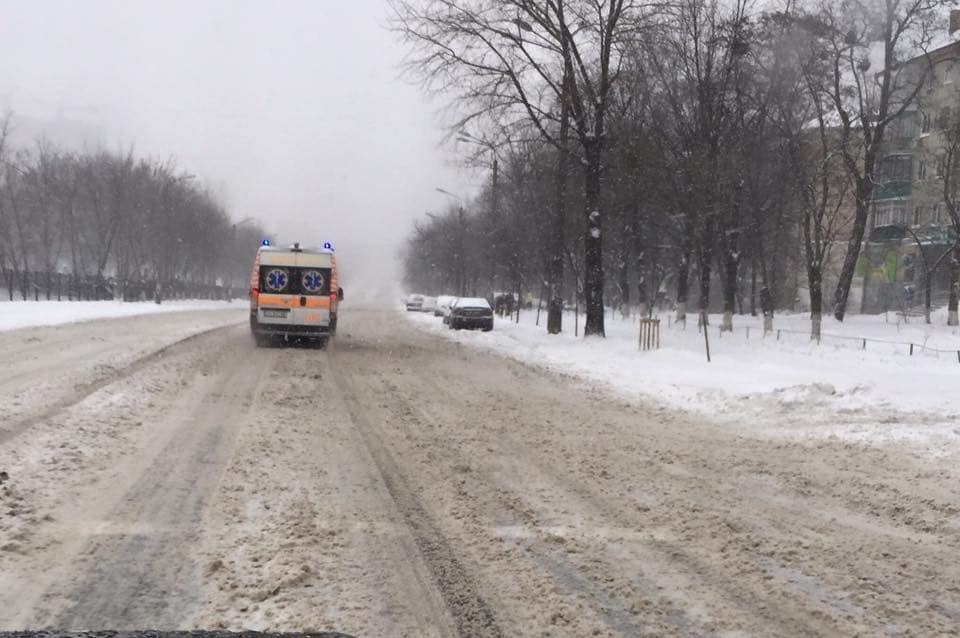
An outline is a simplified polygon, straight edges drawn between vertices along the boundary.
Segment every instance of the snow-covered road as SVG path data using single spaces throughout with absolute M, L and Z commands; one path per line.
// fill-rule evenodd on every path
M 328 350 L 254 348 L 239 312 L 195 322 L 193 339 L 159 321 L 123 319 L 0 334 L 8 377 L 34 373 L 39 360 L 66 357 L 43 394 L 0 388 L 5 405 L 19 402 L 16 424 L 0 442 L 0 513 L 0 628 L 210 628 L 341 631 L 359 635 L 761 635 L 946 634 L 960 623 L 960 478 L 955 455 L 928 456 L 896 445 L 866 445 L 843 439 L 782 440 L 667 407 L 608 393 L 604 388 L 430 334 L 400 319 L 395 310 L 354 303 L 342 311 L 340 332 Z M 98 378 L 73 377 L 72 342 L 99 344 L 87 358 L 113 367 Z
M 882 445 L 906 445 L 934 456 L 960 452 L 960 391 L 960 330 L 946 326 L 945 312 L 935 313 L 931 325 L 914 316 L 908 324 L 894 315 L 850 315 L 844 323 L 825 317 L 823 343 L 810 342 L 808 315 L 777 315 L 772 333 L 764 337 L 761 317 L 735 316 L 735 332 L 719 333 L 720 316 L 713 315 L 710 335 L 711 363 L 706 363 L 704 338 L 692 318 L 690 327 L 668 323 L 668 315 L 661 314 L 661 349 L 639 351 L 637 318 L 606 317 L 606 339 L 576 337 L 573 333 L 574 313 L 567 314 L 562 335 L 548 335 L 543 326 L 536 326 L 536 311 L 522 311 L 519 324 L 508 318 L 497 319 L 495 331 L 481 334 L 448 330 L 439 319 L 424 313 L 403 313 L 406 319 L 422 329 L 463 344 L 599 384 L 629 401 L 653 401 L 725 423 L 739 431 L 750 428 L 755 435 L 790 440 L 838 438 Z

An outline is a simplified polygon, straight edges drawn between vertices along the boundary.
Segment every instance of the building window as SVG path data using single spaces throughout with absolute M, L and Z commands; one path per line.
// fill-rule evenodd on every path
M 945 162 L 945 158 L 942 156 L 938 156 L 936 163 L 936 178 L 943 178 L 944 176 Z
M 952 77 L 953 65 L 949 63 L 944 63 L 942 71 L 942 80 L 944 84 L 948 84 L 952 82 Z
M 937 127 L 941 129 L 947 129 L 951 128 L 951 110 L 948 106 L 941 109 L 938 118 Z
M 904 116 L 900 118 L 898 122 L 900 138 L 911 139 L 916 136 L 916 120 L 912 113 L 908 116 Z
M 907 218 L 908 214 L 907 209 L 901 202 L 895 203 L 881 203 L 875 204 L 874 211 L 874 227 L 888 226 L 893 225 L 903 225 L 907 223 Z
M 917 166 L 917 178 L 920 182 L 927 178 L 927 163 L 923 160 L 919 160 Z
M 913 225 L 918 227 L 921 223 L 923 210 L 921 206 L 916 206 L 914 210 L 914 218 Z
M 934 204 L 932 210 L 932 223 L 938 226 L 941 222 L 940 204 Z
M 889 155 L 882 159 L 877 170 L 877 178 L 880 181 L 911 181 L 912 157 L 906 154 Z
M 924 111 L 921 115 L 921 134 L 929 134 L 930 130 L 931 123 L 929 114 Z

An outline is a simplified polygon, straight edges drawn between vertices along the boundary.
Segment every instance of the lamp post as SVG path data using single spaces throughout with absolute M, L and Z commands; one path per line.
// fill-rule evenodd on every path
M 504 235 L 505 231 L 499 212 L 499 169 L 497 149 L 497 145 L 483 137 L 478 137 L 466 131 L 461 131 L 456 138 L 458 142 L 480 146 L 488 150 L 492 157 L 491 202 L 491 215 L 495 229 L 490 241 L 494 249 L 493 258 L 493 264 L 491 270 L 491 279 L 494 283 L 494 289 L 496 289 L 496 283 L 497 267 L 500 255 L 500 250 L 504 243 Z
M 465 296 L 466 281 L 465 272 L 465 233 L 464 222 L 465 212 L 462 198 L 457 195 L 437 186 L 435 190 L 456 200 L 458 204 L 458 220 L 457 231 L 455 241 L 455 258 L 456 262 L 455 283 L 458 296 Z
M 491 215 L 495 224 L 495 228 L 491 242 L 494 248 L 492 275 L 496 289 L 495 281 L 499 263 L 505 263 L 507 270 L 504 280 L 504 288 L 514 287 L 516 295 L 516 322 L 519 323 L 519 313 L 521 302 L 521 292 L 520 257 L 517 243 L 513 244 L 512 252 L 507 245 L 510 234 L 499 210 L 499 181 L 498 146 L 511 143 L 509 139 L 499 144 L 462 130 L 456 139 L 460 142 L 481 146 L 488 150 L 492 157 L 491 202 Z M 516 22 L 519 29 L 530 31 L 529 25 L 518 19 Z M 517 235 L 517 230 L 515 227 L 512 234 L 515 242 Z M 502 250 L 507 250 L 507 255 L 503 254 Z M 511 218 L 516 221 L 516 214 Z

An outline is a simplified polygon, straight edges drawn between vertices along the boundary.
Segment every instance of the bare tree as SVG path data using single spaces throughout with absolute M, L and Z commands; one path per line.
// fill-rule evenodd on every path
M 249 261 L 264 233 L 254 219 L 244 221 L 246 227 L 239 233 L 222 206 L 208 192 L 190 183 L 193 176 L 175 173 L 174 164 L 135 159 L 131 152 L 123 155 L 100 152 L 92 155 L 65 153 L 40 140 L 30 151 L 8 147 L 9 118 L 0 121 L 0 265 L 11 300 L 18 289 L 21 298 L 51 296 L 54 282 L 66 283 L 68 298 L 96 298 L 121 296 L 125 299 L 145 298 L 147 280 L 152 282 L 151 292 L 165 287 L 179 295 L 219 295 L 248 277 Z M 67 282 L 61 280 L 65 271 L 71 275 Z
M 605 123 L 613 86 L 617 83 L 626 34 L 636 29 L 646 8 L 629 0 L 548 0 L 545 4 L 528 0 L 430 0 L 423 2 L 394 0 L 395 27 L 413 48 L 407 67 L 436 91 L 454 93 L 458 104 L 466 104 L 470 110 L 457 119 L 455 128 L 480 117 L 490 118 L 506 129 L 531 127 L 563 153 L 572 151 L 564 138 L 568 121 L 578 143 L 578 158 L 584 172 L 584 245 L 586 314 L 585 335 L 604 335 L 602 215 L 603 154 L 608 140 Z M 558 257 L 551 256 L 551 315 L 548 326 L 559 329 Z M 561 165 L 558 180 L 567 173 Z
M 838 163 L 840 158 L 833 129 L 829 124 L 820 93 L 814 90 L 809 67 L 805 71 L 805 79 L 815 111 L 814 129 L 796 131 L 796 144 L 792 147 L 799 204 L 801 208 L 804 253 L 810 297 L 811 327 L 811 338 L 820 342 L 823 308 L 823 285 L 824 267 L 828 260 L 830 248 L 839 237 L 839 229 L 843 227 L 843 213 L 850 184 Z
M 903 64 L 930 47 L 938 7 L 945 6 L 945 0 L 884 0 L 869 4 L 858 0 L 823 0 L 815 16 L 808 16 L 807 24 L 818 34 L 829 68 L 819 87 L 829 97 L 838 120 L 839 144 L 844 166 L 852 183 L 855 207 L 854 221 L 834 297 L 834 315 L 840 322 L 844 319 L 855 269 L 866 229 L 874 183 L 875 171 L 888 126 L 902 116 L 914 102 L 929 73 L 929 64 Z M 872 50 L 881 51 L 880 68 L 873 68 Z
M 684 219 L 683 226 L 687 234 L 686 242 L 695 258 L 699 279 L 699 306 L 701 321 L 706 320 L 709 301 L 713 263 L 717 248 L 721 248 L 722 273 L 726 289 L 725 310 L 731 314 L 739 263 L 739 245 L 742 177 L 737 171 L 738 163 L 732 160 L 735 150 L 742 147 L 745 105 L 742 99 L 743 58 L 749 49 L 745 3 L 737 1 L 729 8 L 714 0 L 682 0 L 668 6 L 654 36 L 645 40 L 645 59 L 652 72 L 648 91 L 659 96 L 652 104 L 651 121 L 660 122 L 658 145 L 674 169 L 672 173 L 675 206 Z M 678 277 L 678 321 L 685 313 L 686 279 Z M 686 250 L 680 256 L 681 264 L 686 265 Z

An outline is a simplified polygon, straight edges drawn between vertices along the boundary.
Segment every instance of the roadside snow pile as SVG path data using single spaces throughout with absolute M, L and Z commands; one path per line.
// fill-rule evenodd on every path
M 818 425 L 819 434 L 845 436 L 853 426 L 880 420 L 922 422 L 924 427 L 953 432 L 951 421 L 960 418 L 960 332 L 945 325 L 945 316 L 934 316 L 935 325 L 925 325 L 921 318 L 912 318 L 905 324 L 893 316 L 851 316 L 843 323 L 824 317 L 822 344 L 810 342 L 807 315 L 777 316 L 774 333 L 763 338 L 761 317 L 735 316 L 735 332 L 719 334 L 720 316 L 712 316 L 709 336 L 712 363 L 706 363 L 703 334 L 698 330 L 695 316 L 686 327 L 669 324 L 667 315 L 661 315 L 661 350 L 640 352 L 637 320 L 606 316 L 607 339 L 573 337 L 573 314 L 564 317 L 564 334 L 548 336 L 543 315 L 540 328 L 534 324 L 536 311 L 522 312 L 520 324 L 498 318 L 492 333 L 450 331 L 432 316 L 405 313 L 413 323 L 459 342 L 483 348 L 609 386 L 629 396 L 646 396 L 675 406 L 749 426 L 774 419 L 788 426 Z M 916 344 L 911 357 L 909 344 Z M 910 431 L 896 436 L 911 437 Z
M 84 301 L 9 301 L 0 302 L 0 330 L 10 330 L 27 327 L 55 325 L 90 320 L 138 315 L 196 310 L 219 310 L 241 308 L 242 304 L 238 302 L 192 300 L 167 301 L 159 305 L 152 302 Z

